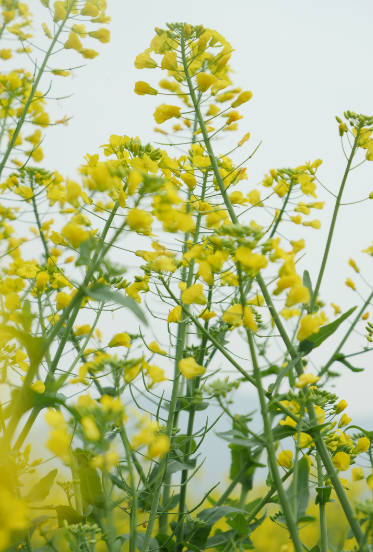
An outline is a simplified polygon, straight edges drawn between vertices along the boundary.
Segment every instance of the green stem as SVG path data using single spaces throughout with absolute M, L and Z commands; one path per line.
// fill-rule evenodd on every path
M 81 491 L 79 482 L 75 483 L 74 484 L 74 493 L 76 509 L 78 513 L 82 515 L 83 513 L 83 509 Z M 73 480 L 78 481 L 79 481 L 79 475 L 77 467 L 77 462 L 73 454 L 72 448 L 71 450 L 71 456 L 70 467 L 72 475 Z
M 276 232 L 279 224 L 281 221 L 286 208 L 286 206 L 290 197 L 291 192 L 292 188 L 292 185 L 290 185 L 289 190 L 283 203 L 283 205 L 278 217 L 277 218 L 273 228 L 270 235 L 270 238 L 272 238 Z
M 148 552 L 150 542 L 157 514 L 163 479 L 167 468 L 167 454 L 161 460 L 159 464 L 158 473 L 153 493 L 150 515 L 149 518 L 143 544 L 142 552 Z M 178 395 L 178 381 L 180 376 L 180 372 L 178 368 L 178 363 L 182 358 L 183 351 L 180 346 L 175 363 L 174 370 L 174 378 L 171 399 L 169 405 L 169 413 L 165 433 L 170 440 L 172 432 L 174 420 L 174 416 Z M 182 339 L 184 343 L 186 329 L 186 325 L 182 324 Z
M 53 39 L 49 48 L 45 56 L 34 83 L 31 89 L 31 91 L 23 110 L 21 117 L 19 119 L 11 140 L 5 153 L 2 161 L 0 164 L 0 177 L 10 154 L 13 148 L 24 122 L 30 106 L 33 100 L 45 68 L 61 33 L 69 17 L 75 2 L 71 2 L 71 5 L 67 9 L 65 19 L 61 23 L 56 34 Z
M 348 160 L 347 165 L 342 181 L 336 202 L 330 227 L 326 245 L 320 270 L 318 278 L 315 289 L 312 295 L 309 312 L 313 312 L 316 301 L 321 284 L 327 261 L 335 226 L 338 213 L 344 189 L 347 179 L 351 164 L 355 154 L 357 147 L 359 137 L 360 133 L 360 126 L 359 126 L 350 155 Z
M 236 486 L 239 482 L 250 466 L 252 461 L 248 460 L 247 459 L 235 477 L 227 488 L 216 503 L 215 506 L 221 506 L 231 494 Z
M 363 532 L 357 520 L 353 509 L 350 503 L 346 493 L 336 471 L 322 436 L 318 433 L 314 440 L 317 450 L 320 455 L 323 464 L 332 483 L 350 526 L 357 541 L 361 542 L 364 536 Z M 276 326 L 292 358 L 296 357 L 297 353 L 288 336 L 277 313 L 267 288 L 260 273 L 257 280 Z M 311 423 L 315 426 L 318 424 L 313 403 L 310 399 L 307 404 L 307 408 Z M 298 376 L 303 373 L 303 365 L 301 360 L 296 364 L 296 368 Z
M 320 500 L 319 505 L 320 527 L 320 548 L 321 552 L 329 552 L 328 541 L 327 527 L 326 514 L 326 506 L 324 502 Z M 324 480 L 322 470 L 322 464 L 321 459 L 319 453 L 316 453 L 317 468 L 318 476 L 318 487 L 324 486 Z
M 333 363 L 335 361 L 335 357 L 340 351 L 352 332 L 354 328 L 361 318 L 367 306 L 370 302 L 373 297 L 373 290 L 365 302 L 363 306 L 360 310 L 356 317 L 347 331 L 341 342 L 332 356 L 325 366 L 321 370 L 319 373 L 320 378 L 324 373 L 326 373 L 329 368 Z
M 256 379 L 264 427 L 264 431 L 267 439 L 266 445 L 271 471 L 276 487 L 281 505 L 293 543 L 296 552 L 302 552 L 302 544 L 299 537 L 297 524 L 293 516 L 293 513 L 283 486 L 279 472 L 276 458 L 271 425 L 267 410 L 264 391 L 262 386 L 259 366 L 257 362 L 254 344 L 251 331 L 247 329 L 247 336 L 251 355 L 254 369 L 254 374 Z
M 29 532 L 27 532 L 25 537 L 26 547 L 28 552 L 34 552 L 34 551 L 31 540 Z
M 135 476 L 133 467 L 131 450 L 130 446 L 125 429 L 122 424 L 121 432 L 120 435 L 125 449 L 128 469 L 130 478 L 130 482 L 132 493 L 132 499 L 130 519 L 130 531 L 129 552 L 136 552 L 136 537 L 137 515 L 137 493 Z

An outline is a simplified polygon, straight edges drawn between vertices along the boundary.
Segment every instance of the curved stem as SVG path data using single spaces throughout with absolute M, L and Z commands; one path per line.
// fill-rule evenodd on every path
M 311 299 L 309 312 L 312 313 L 315 305 L 325 269 L 329 253 L 330 248 L 335 226 L 339 208 L 341 202 L 342 196 L 349 172 L 352 161 L 356 151 L 359 137 L 360 133 L 360 128 L 359 126 L 351 151 L 343 178 L 337 198 L 329 231 L 329 232 L 325 249 L 322 262 L 319 273 L 318 279 L 313 293 Z

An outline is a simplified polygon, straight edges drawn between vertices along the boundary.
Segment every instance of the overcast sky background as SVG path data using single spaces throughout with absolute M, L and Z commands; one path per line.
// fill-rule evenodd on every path
M 155 124 L 152 115 L 156 106 L 165 101 L 160 98 L 136 96 L 133 91 L 135 81 L 143 79 L 156 88 L 160 79 L 166 77 L 158 70 L 135 70 L 135 56 L 146 49 L 154 35 L 154 26 L 165 27 L 166 22 L 183 21 L 216 29 L 236 48 L 230 63 L 235 71 L 234 84 L 253 92 L 253 99 L 240 109 L 245 118 L 239 122 L 239 132 L 227 137 L 225 145 L 216 152 L 229 151 L 246 132 L 251 132 L 250 146 L 238 155 L 248 155 L 261 140 L 263 144 L 247 166 L 249 179 L 240 188 L 247 193 L 271 167 L 294 167 L 321 157 L 324 162 L 318 172 L 321 182 L 337 195 L 346 163 L 341 147 L 335 115 L 341 116 L 348 109 L 369 115 L 373 114 L 372 88 L 373 83 L 371 62 L 373 6 L 371 0 L 316 0 L 309 2 L 294 0 L 266 0 L 261 2 L 250 0 L 211 0 L 125 2 L 121 0 L 108 0 L 110 17 L 111 43 L 104 45 L 87 37 L 84 46 L 97 49 L 101 55 L 94 60 L 87 60 L 85 67 L 76 70 L 74 79 L 53 77 L 52 97 L 73 93 L 72 98 L 48 103 L 52 120 L 73 116 L 68 127 L 58 126 L 50 128 L 43 147 L 46 156 L 44 166 L 74 178 L 85 154 L 98 153 L 111 134 L 138 136 L 144 141 L 164 141 L 153 130 Z M 367 296 L 369 289 L 347 264 L 352 256 L 361 267 L 363 276 L 372 282 L 372 259 L 359 251 L 371 245 L 373 238 L 373 200 L 341 208 L 320 296 L 338 303 L 344 311 L 362 301 L 343 283 L 348 275 L 354 280 L 363 296 Z M 372 355 L 368 354 L 356 357 L 355 365 L 366 368 L 365 373 L 352 375 L 343 367 L 337 369 L 344 375 L 336 383 L 336 391 L 349 402 L 349 415 L 369 429 L 373 406 L 371 391 L 373 380 Z M 334 203 L 334 198 L 318 186 L 318 200 L 327 202 L 325 210 L 312 213 L 323 222 L 321 231 L 296 227 L 300 237 L 304 236 L 308 245 L 300 270 L 308 269 L 314 283 L 317 277 Z M 350 175 L 343 200 L 346 204 L 366 198 L 373 189 L 373 163 L 366 163 Z M 57 55 L 51 66 L 61 68 L 79 65 L 83 59 L 73 50 L 63 51 Z M 32 0 L 29 7 L 35 16 L 35 34 L 42 41 L 41 21 L 50 22 L 48 13 L 38 0 Z M 314 354 L 318 366 L 327 360 L 347 326 Z M 255 392 L 248 387 L 238 393 L 238 410 L 249 411 L 256 402 Z M 118 321 L 108 321 L 104 328 L 109 338 L 118 328 Z M 366 342 L 357 336 L 348 351 L 358 351 Z M 40 88 L 47 89 L 50 79 L 48 74 Z

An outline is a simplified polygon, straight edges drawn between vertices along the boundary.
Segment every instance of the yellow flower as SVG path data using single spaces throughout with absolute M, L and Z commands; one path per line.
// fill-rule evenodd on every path
M 313 375 L 315 374 L 307 373 L 309 374 L 302 373 L 299 377 L 296 383 L 296 387 L 301 389 L 305 387 L 306 385 L 313 384 L 320 380 L 320 377 Z
M 367 477 L 366 481 L 370 489 L 373 491 L 373 474 L 372 474 Z
M 131 382 L 137 377 L 140 372 L 141 367 L 140 363 L 138 363 L 133 366 L 129 367 L 126 367 L 124 371 L 124 380 L 127 384 Z
M 178 305 L 179 306 L 174 307 L 169 313 L 167 320 L 168 323 L 180 323 L 182 320 L 182 307 Z
M 182 117 L 180 112 L 181 108 L 180 107 L 163 104 L 162 104 L 156 108 L 156 110 L 153 115 L 157 124 L 161 124 L 170 119 L 174 117 L 178 118 Z
M 242 307 L 240 304 L 236 304 L 227 309 L 224 313 L 222 317 L 222 321 L 232 325 L 235 326 L 240 326 L 242 323 Z
M 111 341 L 109 342 L 108 346 L 112 348 L 112 347 L 116 347 L 123 346 L 129 349 L 131 345 L 130 341 L 130 337 L 127 333 L 123 332 L 125 333 L 120 333 L 115 335 Z
M 137 56 L 135 61 L 134 64 L 137 69 L 150 68 L 156 68 L 157 66 L 157 62 L 152 59 L 148 53 L 142 53 Z
M 196 81 L 198 85 L 198 89 L 202 92 L 206 92 L 210 87 L 211 86 L 216 83 L 217 79 L 218 80 L 216 76 L 202 72 L 199 72 L 196 77 Z
M 0 58 L 4 60 L 10 59 L 12 57 L 12 53 L 11 49 L 2 49 L 0 52 Z
M 343 399 L 339 401 L 339 402 L 336 406 L 335 410 L 336 414 L 340 414 L 341 412 L 347 408 L 348 404 L 344 399 Z
M 365 320 L 367 320 L 369 317 L 369 311 L 368 311 L 362 315 L 362 319 Z
M 297 335 L 297 339 L 300 341 L 303 341 L 312 335 L 318 332 L 322 321 L 322 319 L 318 316 L 308 314 L 300 320 L 300 328 Z
M 155 384 L 166 380 L 164 370 L 159 367 L 154 365 L 150 366 L 149 364 L 144 361 L 142 362 L 142 366 L 146 371 L 147 375 L 151 378 L 151 381 L 148 385 L 149 388 L 152 388 Z
M 85 436 L 91 441 L 96 441 L 100 439 L 101 435 L 101 434 L 94 420 L 88 416 L 83 416 L 81 419 L 81 423 Z
M 82 48 L 82 49 L 80 52 L 81 55 L 86 59 L 93 59 L 99 55 L 95 50 L 91 49 Z
M 21 308 L 21 304 L 20 299 L 17 293 L 12 292 L 7 294 L 6 295 L 4 305 L 6 309 L 12 312 Z
M 149 263 L 149 265 L 148 265 L 151 270 L 169 272 L 174 273 L 177 269 L 173 261 L 170 257 L 164 256 L 160 256 L 155 260 Z
M 338 452 L 332 459 L 334 465 L 337 470 L 342 471 L 346 471 L 349 469 L 350 465 L 350 455 L 345 452 Z
M 363 437 L 359 439 L 357 445 L 354 447 L 353 452 L 355 454 L 359 454 L 368 451 L 370 446 L 370 441 L 367 437 Z
M 70 221 L 62 230 L 63 236 L 67 238 L 73 248 L 78 248 L 83 242 L 88 240 L 90 236 L 89 232 L 83 229 L 78 225 Z
M 81 51 L 83 47 L 82 43 L 81 43 L 77 33 L 73 32 L 71 32 L 67 41 L 65 42 L 64 47 L 66 49 L 73 49 L 79 52 Z
M 127 221 L 131 230 L 135 230 L 137 232 L 143 233 L 147 233 L 151 232 L 151 226 L 153 218 L 148 212 L 135 208 L 130 211 L 127 218 Z
M 197 376 L 200 376 L 204 374 L 206 369 L 195 361 L 194 357 L 188 357 L 183 359 L 178 363 L 178 367 L 182 375 L 188 380 L 193 378 Z
M 277 461 L 279 465 L 287 469 L 291 468 L 293 464 L 292 460 L 293 456 L 293 452 L 290 450 L 283 450 L 285 451 L 281 451 L 277 458 Z
M 302 223 L 302 217 L 299 215 L 295 216 L 290 216 L 290 220 L 296 224 L 298 224 L 298 225 Z
M 56 22 L 65 20 L 67 13 L 67 12 L 65 8 L 65 2 L 61 1 L 56 1 L 54 4 L 54 18 L 53 20 L 56 24 Z
M 316 415 L 317 420 L 319 424 L 320 424 L 324 423 L 325 419 L 325 413 L 323 409 L 319 406 L 318 405 L 314 405 L 314 408 Z
M 58 292 L 56 296 L 56 305 L 57 311 L 61 310 L 67 307 L 71 302 L 73 298 L 70 294 L 69 296 L 66 292 Z
M 334 316 L 336 316 L 341 312 L 341 308 L 337 305 L 335 303 L 331 303 L 331 306 L 334 310 Z
M 113 467 L 116 467 L 119 461 L 120 457 L 115 451 L 109 451 L 102 454 L 98 455 L 93 458 L 90 462 L 90 466 L 99 468 L 102 472 L 103 471 L 109 472 Z
M 153 458 L 158 458 L 156 457 L 162 458 L 167 454 L 170 449 L 170 440 L 166 435 L 162 434 L 155 437 L 154 441 L 149 444 L 148 449 L 149 456 Z
M 256 332 L 258 328 L 255 319 L 252 309 L 248 306 L 244 306 L 243 321 L 243 326 L 248 329 L 249 329 L 254 332 Z
M 146 95 L 144 94 L 153 95 L 157 95 L 158 91 L 153 88 L 147 83 L 143 81 L 139 81 L 135 83 L 135 87 L 134 92 L 138 95 Z
M 3 481 L 0 487 L 0 550 L 6 550 L 11 544 L 15 534 L 22 534 L 29 528 L 30 522 L 27 517 L 28 511 L 26 502 L 16 498 L 13 492 L 8 488 L 7 481 Z M 10 548 L 17 548 L 17 546 L 13 544 Z
M 308 303 L 311 299 L 309 290 L 306 286 L 302 285 L 294 285 L 289 291 L 288 296 L 285 303 L 287 307 L 291 307 L 299 303 Z
M 315 229 L 320 229 L 321 227 L 321 223 L 320 221 L 315 219 L 316 220 L 311 221 L 307 221 L 303 222 L 303 226 L 309 226 Z
M 312 438 L 309 434 L 302 432 L 300 433 L 299 446 L 301 448 L 309 447 L 311 444 L 313 440 Z
M 244 269 L 249 275 L 251 277 L 257 276 L 261 268 L 266 268 L 267 264 L 267 260 L 265 256 L 261 254 L 253 254 L 250 248 L 242 246 L 238 246 L 235 256 L 237 261 L 241 263 Z
M 148 346 L 149 349 L 153 352 L 158 354 L 165 355 L 167 354 L 165 350 L 161 349 L 159 345 L 156 341 L 152 341 Z
M 352 290 L 356 291 L 356 286 L 354 282 L 349 278 L 347 278 L 345 284 L 346 286 L 351 288 Z
M 80 11 L 81 15 L 85 16 L 96 17 L 99 15 L 99 11 L 97 7 L 91 3 L 89 2 L 85 2 L 84 8 Z
M 341 418 L 338 424 L 338 428 L 341 428 L 347 426 L 352 420 L 352 418 L 348 417 L 349 416 L 345 413 L 344 413 Z
M 205 305 L 207 301 L 203 293 L 203 284 L 194 284 L 181 293 L 181 300 L 184 304 L 188 305 L 193 304 Z
M 110 31 L 105 28 L 101 28 L 97 30 L 99 31 L 94 31 L 87 33 L 90 37 L 98 39 L 101 43 L 108 43 L 110 40 Z
M 177 62 L 177 53 L 175 52 L 169 51 L 162 57 L 161 68 L 163 70 L 167 70 L 176 71 L 178 67 Z
M 296 427 L 297 423 L 296 421 L 291 418 L 292 417 L 287 416 L 285 420 L 280 420 L 279 423 L 281 425 L 287 425 L 292 427 Z
M 352 469 L 352 477 L 353 481 L 358 481 L 364 479 L 364 475 L 363 470 L 364 469 L 356 467 Z M 371 477 L 370 475 L 369 477 Z
M 253 95 L 251 91 L 244 91 L 246 92 L 241 92 L 237 98 L 231 105 L 231 107 L 235 108 L 245 103 L 251 99 Z
M 290 308 L 284 308 L 281 312 L 280 314 L 287 320 L 295 316 L 300 316 L 301 314 L 301 313 L 300 309 L 296 308 L 288 309 Z
M 208 321 L 217 315 L 216 314 L 216 313 L 212 311 L 208 311 L 210 310 L 206 308 L 198 315 L 198 318 L 202 318 L 203 320 Z
M 241 147 L 244 143 L 250 139 L 250 133 L 248 133 L 244 135 L 242 139 L 238 142 L 238 146 Z
M 31 386 L 31 389 L 37 393 L 39 394 L 43 394 L 45 391 L 45 387 L 44 383 L 40 380 L 36 380 Z

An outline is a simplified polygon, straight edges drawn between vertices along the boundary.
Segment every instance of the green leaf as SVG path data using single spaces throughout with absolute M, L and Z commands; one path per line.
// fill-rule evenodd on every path
M 86 523 L 86 516 L 79 514 L 73 507 L 63 505 L 55 506 L 56 513 L 57 511 L 58 524 L 61 529 L 62 526 L 65 519 L 69 525 L 73 524 L 71 525 L 82 523 Z
M 279 424 L 274 428 L 272 432 L 274 441 L 278 441 L 293 435 L 297 433 L 297 429 L 291 426 L 285 425 L 281 425 Z
M 161 549 L 165 550 L 168 552 L 174 552 L 175 546 L 175 541 L 172 539 L 170 539 L 169 535 L 162 533 L 158 533 L 155 537 L 155 538 L 159 545 Z
M 315 343 L 315 348 L 318 347 L 337 330 L 344 320 L 345 320 L 356 310 L 357 306 L 355 306 L 342 315 L 331 323 L 323 326 L 320 329 L 317 333 L 310 336 L 307 341 L 311 341 L 311 342 Z
M 105 509 L 106 503 L 105 496 L 103 491 L 100 477 L 96 469 L 89 466 L 85 467 L 86 458 L 84 454 L 80 454 L 76 456 L 80 465 L 82 462 L 84 467 L 79 470 L 80 487 L 82 496 L 86 503 L 92 505 L 94 508 Z
M 310 297 L 312 298 L 313 294 L 312 284 L 310 276 L 308 271 L 306 269 L 303 273 L 303 285 L 307 287 L 310 293 Z
M 330 495 L 331 495 L 332 487 L 327 486 L 323 486 L 321 487 L 317 487 L 316 489 L 317 495 L 315 499 L 315 503 L 316 505 L 320 503 L 322 504 L 326 504 L 327 502 L 331 502 Z
M 143 312 L 136 302 L 132 297 L 124 297 L 119 291 L 115 292 L 110 290 L 103 286 L 98 287 L 94 287 L 91 289 L 85 289 L 85 294 L 93 299 L 100 301 L 111 301 L 130 309 L 145 326 L 149 326 Z
M 297 504 L 297 522 L 302 521 L 305 515 L 308 506 L 309 498 L 309 484 L 308 480 L 309 474 L 309 469 L 307 460 L 304 456 L 299 462 L 298 467 L 298 472 L 297 487 L 298 488 L 294 489 L 293 481 L 287 490 L 287 495 L 290 502 L 292 502 L 295 492 Z
M 187 461 L 183 462 L 178 460 L 174 458 L 168 460 L 166 476 L 171 475 L 179 471 L 186 470 L 193 470 L 196 466 L 197 458 L 191 459 Z M 154 484 L 158 474 L 158 464 L 153 469 L 149 478 L 148 485 L 152 485 Z
M 373 431 L 369 431 L 365 430 L 359 426 L 355 425 L 351 425 L 347 427 L 349 428 L 344 429 L 346 430 L 345 431 L 348 429 L 355 428 L 361 431 L 371 442 L 372 444 L 373 440 Z
M 299 348 L 300 353 L 302 353 L 302 357 L 307 356 L 315 347 L 315 343 L 312 342 L 307 339 L 300 342 L 299 346 L 298 350 Z
M 52 486 L 55 478 L 57 474 L 57 468 L 51 471 L 37 483 L 33 486 L 25 498 L 26 501 L 33 502 L 41 502 L 47 497 Z
M 320 552 L 320 549 L 318 545 L 316 545 L 309 551 L 312 552 Z
M 248 526 L 247 521 L 244 515 L 240 513 L 241 514 L 236 514 L 233 518 L 229 519 L 226 520 L 226 522 L 235 532 L 236 539 L 237 538 L 242 538 L 249 535 L 251 531 Z
M 225 517 L 230 514 L 235 513 L 241 513 L 245 514 L 245 511 L 234 507 L 228 506 L 219 506 L 213 508 L 205 509 L 197 514 L 197 518 L 201 521 L 204 521 L 205 523 L 213 525 L 223 517 Z
M 221 545 L 223 545 L 229 542 L 233 536 L 234 535 L 234 531 L 232 530 L 228 530 L 230 531 L 222 532 L 218 532 L 214 535 L 212 537 L 208 538 L 206 544 L 205 549 L 215 548 Z
M 364 371 L 364 368 L 356 368 L 351 365 L 344 357 L 341 353 L 340 355 L 335 355 L 334 358 L 336 361 L 340 362 L 350 369 L 353 372 L 360 372 Z

